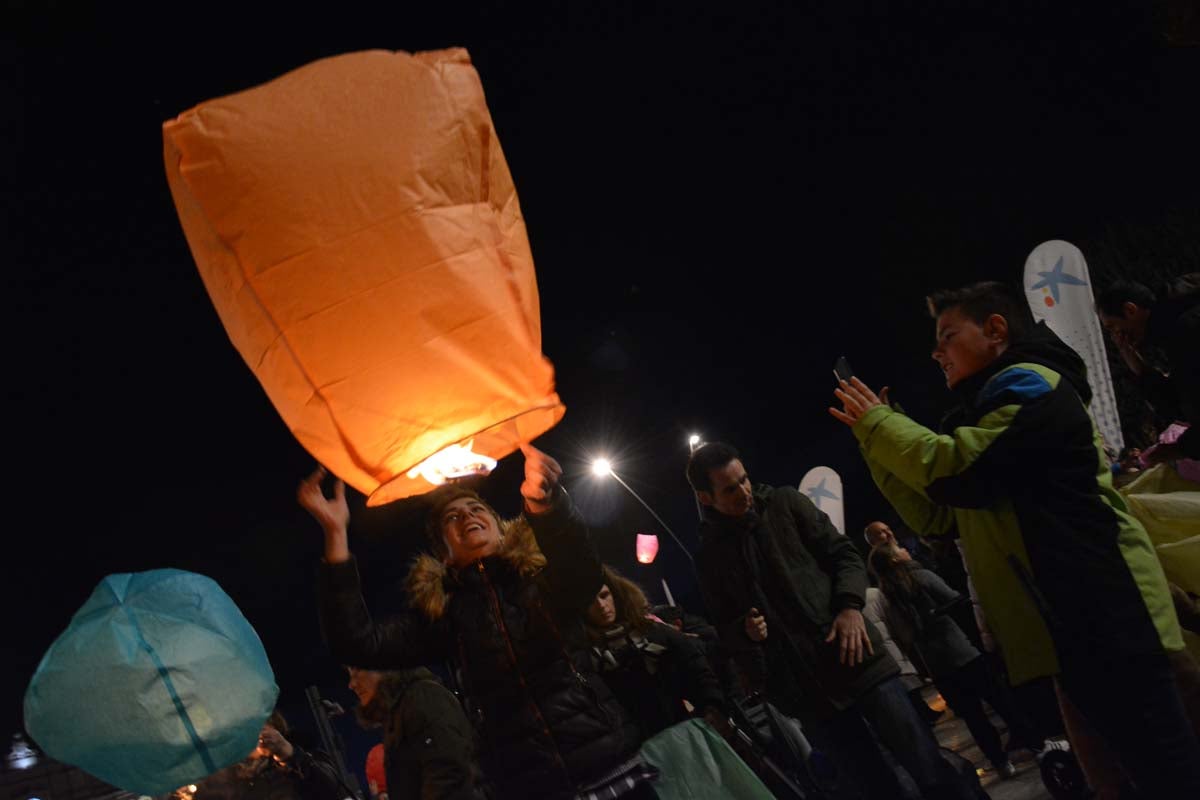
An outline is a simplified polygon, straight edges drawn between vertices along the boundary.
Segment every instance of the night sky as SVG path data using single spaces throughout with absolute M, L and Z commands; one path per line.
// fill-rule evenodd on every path
M 19 729 L 21 697 L 38 659 L 104 574 L 171 566 L 205 573 L 223 585 L 257 628 L 274 664 L 285 707 L 297 708 L 309 683 L 346 702 L 343 676 L 319 643 L 313 586 L 321 536 L 294 500 L 295 484 L 313 467 L 224 333 L 187 248 L 163 174 L 161 123 L 203 101 L 256 85 L 320 57 L 373 48 L 414 51 L 464 45 L 472 55 L 519 192 L 539 275 L 545 352 L 554 364 L 567 417 L 538 443 L 567 467 L 567 484 L 592 517 L 602 553 L 659 597 L 662 576 L 688 606 L 698 601 L 685 561 L 666 536 L 656 565 L 634 564 L 632 533 L 657 529 L 628 493 L 590 477 L 588 459 L 603 454 L 691 547 L 696 543 L 696 510 L 683 475 L 690 431 L 738 445 L 754 480 L 794 486 L 812 465 L 832 465 L 846 481 L 848 529 L 886 513 L 844 427 L 828 415 L 834 359 L 845 354 L 870 385 L 888 385 L 914 417 L 933 424 L 949 401 L 930 352 L 933 331 L 921 298 L 933 288 L 988 278 L 1018 281 L 1026 254 L 1042 240 L 1102 243 L 1116 231 L 1174 231 L 1181 241 L 1200 243 L 1196 116 L 1200 47 L 1169 46 L 1162 16 L 1131 0 L 1102 3 L 792 2 L 768 3 L 554 3 L 516 12 L 491 3 L 445 3 L 282 5 L 276 14 L 202 6 L 135 13 L 57 3 L 9 3 L 1 26 L 5 337 L 8 476 L 4 539 L 3 734 Z M 376 607 L 393 607 L 420 517 L 409 502 L 367 511 L 354 495 L 352 542 Z M 515 513 L 521 465 L 518 457 L 504 461 L 484 491 L 504 512 Z

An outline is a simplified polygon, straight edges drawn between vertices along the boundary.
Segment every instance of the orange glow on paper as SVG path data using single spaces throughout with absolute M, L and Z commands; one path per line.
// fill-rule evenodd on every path
M 657 536 L 652 534 L 637 534 L 636 541 L 636 552 L 637 560 L 641 563 L 648 564 L 653 562 L 657 554 L 659 548 L 659 544 Z
M 554 426 L 565 411 L 555 391 L 553 367 L 541 353 L 539 298 L 533 262 L 518 198 L 475 71 L 464 49 L 425 53 L 370 51 L 323 59 L 244 92 L 202 103 L 163 125 L 165 165 L 171 192 L 197 267 L 228 335 L 293 434 L 317 460 L 378 504 L 431 489 L 430 476 L 448 478 L 459 468 L 430 458 L 471 439 L 478 471 Z

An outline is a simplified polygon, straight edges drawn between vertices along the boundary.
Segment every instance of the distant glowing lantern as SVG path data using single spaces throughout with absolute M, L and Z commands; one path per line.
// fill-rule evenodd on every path
M 652 534 L 637 534 L 636 547 L 637 560 L 642 563 L 648 564 L 653 562 L 657 554 L 659 548 L 659 544 L 657 536 Z
M 565 410 L 554 390 L 553 368 L 542 354 L 538 293 L 533 262 L 517 195 L 475 72 L 465 49 L 421 53 L 362 51 L 317 61 L 256 88 L 201 104 L 163 125 L 166 172 L 179 217 L 205 286 L 230 338 L 295 436 L 320 462 L 378 504 L 430 490 L 438 481 L 481 471 L 559 422 Z
M 78 767 L 108 783 L 138 794 L 158 796 L 190 784 L 246 757 L 256 747 L 260 730 L 272 712 L 279 691 L 260 638 L 230 598 L 209 578 L 188 572 L 166 569 L 105 577 L 43 657 L 31 680 L 24 699 L 25 728 L 46 754 L 57 760 Z

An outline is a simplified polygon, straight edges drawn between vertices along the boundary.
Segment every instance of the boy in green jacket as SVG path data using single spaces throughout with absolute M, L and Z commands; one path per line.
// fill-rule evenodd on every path
M 1016 685 L 1041 676 L 1057 675 L 1062 690 L 1115 749 L 1132 780 L 1147 797 L 1200 797 L 1200 745 L 1188 722 L 1165 652 L 1184 647 L 1163 572 L 1146 534 L 1112 486 L 1099 434 L 1085 406 L 1091 397 L 1082 360 L 1043 324 L 1033 325 L 1025 300 L 998 283 L 988 282 L 936 294 L 928 302 L 936 323 L 935 358 L 959 402 L 946 434 L 939 435 L 890 407 L 859 379 L 841 382 L 835 394 L 844 406 L 829 412 L 853 429 L 876 484 L 913 530 L 922 535 L 941 535 L 957 527 L 985 616 L 1003 651 L 1011 681 Z

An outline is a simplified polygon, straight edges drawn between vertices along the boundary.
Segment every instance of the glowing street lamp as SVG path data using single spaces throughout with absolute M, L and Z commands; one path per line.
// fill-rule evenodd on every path
M 697 448 L 701 445 L 702 441 L 699 433 L 693 433 L 688 437 L 689 453 L 694 453 Z M 703 521 L 704 517 L 703 511 L 698 497 L 693 492 L 693 497 L 699 518 Z
M 592 468 L 593 474 L 599 477 L 610 477 L 614 479 L 634 497 L 653 517 L 659 524 L 674 540 L 692 564 L 694 572 L 694 559 L 691 553 L 679 538 L 646 501 L 639 496 L 612 468 L 611 462 L 606 459 L 601 458 L 593 461 Z M 642 561 L 639 550 L 639 561 Z

